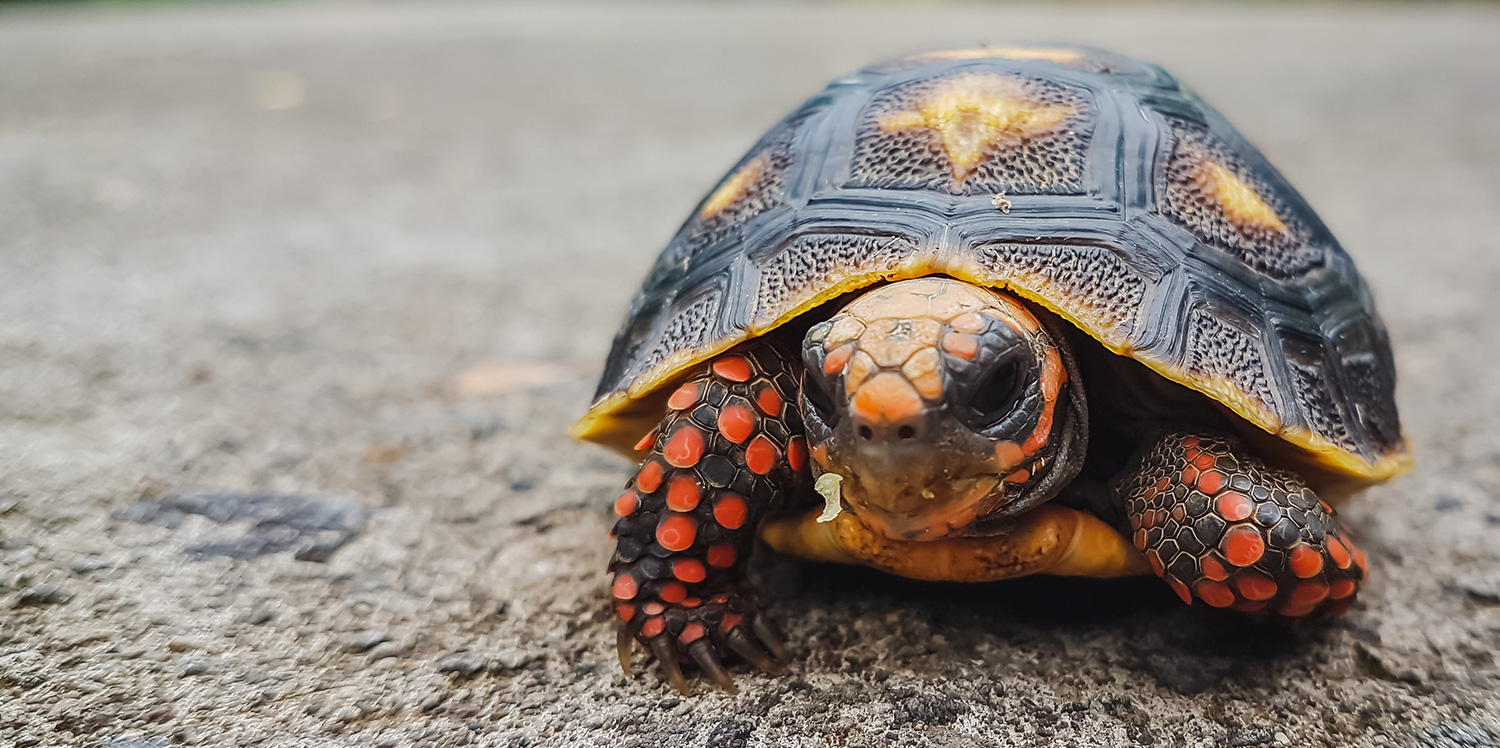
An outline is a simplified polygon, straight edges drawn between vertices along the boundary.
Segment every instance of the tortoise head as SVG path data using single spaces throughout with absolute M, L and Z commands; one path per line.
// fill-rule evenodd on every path
M 843 505 L 871 529 L 902 540 L 927 539 L 970 533 L 975 519 L 1009 517 L 1048 499 L 1076 473 L 1082 458 L 1085 427 L 1081 393 L 1069 379 L 1070 359 L 1061 344 L 1022 303 L 1004 293 L 947 278 L 929 277 L 897 282 L 870 290 L 851 301 L 828 320 L 810 328 L 803 341 L 803 355 L 807 368 L 800 405 L 817 472 L 840 475 Z

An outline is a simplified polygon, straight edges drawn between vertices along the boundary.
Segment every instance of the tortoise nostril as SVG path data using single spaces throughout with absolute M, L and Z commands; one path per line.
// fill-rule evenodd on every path
M 868 426 L 860 426 L 858 429 L 858 435 L 863 439 L 868 440 L 873 438 L 873 430 Z
M 904 440 L 913 438 L 916 432 L 914 428 L 910 426 L 902 426 L 898 431 L 898 437 Z

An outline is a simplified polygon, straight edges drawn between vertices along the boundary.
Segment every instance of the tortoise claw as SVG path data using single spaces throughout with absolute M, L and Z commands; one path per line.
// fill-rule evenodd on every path
M 753 641 L 743 628 L 737 627 L 725 637 L 726 643 L 730 649 L 740 656 L 756 665 L 760 670 L 769 675 L 779 674 L 780 668 L 762 648 Z
M 650 646 L 654 655 L 667 675 L 668 680 L 677 691 L 684 696 L 690 695 L 691 691 L 682 673 L 678 662 L 676 650 L 669 638 L 661 635 L 650 638 Z
M 732 678 L 725 670 L 719 658 L 710 645 L 701 639 L 688 646 L 687 652 L 698 665 L 703 672 L 722 690 L 731 695 L 737 694 L 737 689 Z
M 784 644 L 784 638 L 776 630 L 764 615 L 756 615 L 751 620 L 751 629 L 759 640 L 771 653 L 778 662 L 785 662 L 788 654 Z
M 634 636 L 627 626 L 621 625 L 617 627 L 617 651 L 621 667 L 626 676 L 632 675 L 632 647 Z

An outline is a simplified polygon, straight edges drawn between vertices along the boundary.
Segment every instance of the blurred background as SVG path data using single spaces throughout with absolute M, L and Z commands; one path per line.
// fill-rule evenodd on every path
M 0 745 L 35 745 L 1491 745 L 1500 739 L 1500 499 L 1500 360 L 1492 291 L 1500 282 L 1500 6 L 1472 3 L 445 3 L 0 3 Z M 1361 266 L 1392 332 L 1401 378 L 1399 398 L 1420 466 L 1347 509 L 1379 571 L 1357 609 L 1330 628 L 1283 633 L 1198 618 L 1159 585 L 1018 582 L 970 589 L 902 584 L 878 575 L 766 558 L 761 572 L 799 660 L 781 680 L 741 672 L 741 695 L 679 698 L 651 674 L 620 675 L 603 605 L 609 503 L 630 469 L 622 460 L 569 440 L 636 284 L 690 209 L 762 131 L 836 75 L 879 58 L 981 42 L 1072 42 L 1158 61 L 1225 114 L 1302 191 Z

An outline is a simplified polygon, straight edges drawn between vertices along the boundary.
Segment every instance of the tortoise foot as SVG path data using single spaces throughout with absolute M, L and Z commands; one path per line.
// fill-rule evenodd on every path
M 1334 616 L 1349 608 L 1366 574 L 1367 562 L 1331 509 L 1297 475 L 1268 467 L 1232 438 L 1176 433 L 1162 438 L 1139 455 L 1134 466 L 1116 479 L 1111 487 L 1127 511 L 1134 545 L 1143 552 L 1153 569 L 1188 604 L 1199 601 L 1213 607 L 1290 618 Z
M 734 685 L 724 666 L 724 658 L 731 653 L 769 672 L 777 671 L 784 652 L 781 641 L 761 612 L 745 575 L 756 529 L 762 517 L 807 476 L 807 446 L 795 414 L 797 370 L 789 356 L 764 341 L 723 356 L 702 367 L 670 396 L 663 421 L 636 447 L 647 454 L 638 472 L 615 502 L 617 547 L 609 568 L 613 573 L 611 609 L 620 627 L 617 642 L 622 665 L 629 672 L 634 640 L 654 655 L 667 680 L 681 692 L 689 690 L 681 665 L 694 664 L 717 685 L 732 692 Z

